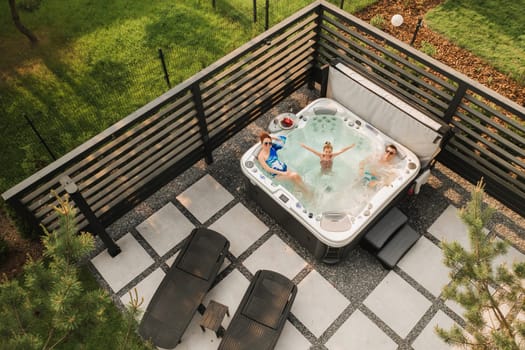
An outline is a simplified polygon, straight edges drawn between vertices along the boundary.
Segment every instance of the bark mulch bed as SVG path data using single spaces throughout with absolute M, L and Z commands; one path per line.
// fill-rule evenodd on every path
M 477 81 L 522 106 L 525 106 L 525 87 L 502 73 L 497 71 L 488 63 L 464 49 L 457 46 L 439 34 L 432 31 L 426 26 L 423 19 L 423 24 L 418 33 L 413 46 L 419 50 L 423 41 L 430 43 L 436 48 L 436 53 L 433 58 Z M 428 11 L 442 3 L 444 0 L 414 0 L 410 1 L 402 0 L 382 0 L 357 13 L 357 17 L 369 23 L 372 18 L 377 15 L 382 16 L 386 23 L 384 31 L 406 43 L 410 43 L 412 38 L 419 18 L 423 18 Z M 403 24 L 397 28 L 390 24 L 390 20 L 394 14 L 401 14 L 404 19 Z

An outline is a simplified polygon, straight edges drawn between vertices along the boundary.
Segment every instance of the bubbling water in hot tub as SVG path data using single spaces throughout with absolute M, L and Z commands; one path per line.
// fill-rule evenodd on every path
M 280 183 L 302 200 L 303 205 L 311 212 L 317 214 L 328 212 L 346 213 L 356 216 L 364 209 L 377 189 L 370 188 L 362 182 L 358 170 L 360 161 L 372 155 L 381 154 L 384 150 L 385 144 L 381 138 L 361 132 L 340 117 L 332 115 L 317 115 L 310 117 L 304 127 L 295 129 L 287 135 L 286 146 L 279 153 L 279 157 L 288 164 L 289 169 L 299 173 L 312 193 L 308 196 L 297 192 L 289 182 Z M 344 147 L 355 144 L 353 148 L 334 158 L 331 172 L 321 172 L 320 161 L 319 157 L 301 147 L 301 142 L 321 152 L 326 141 L 330 142 L 333 147 L 333 152 L 337 152 Z

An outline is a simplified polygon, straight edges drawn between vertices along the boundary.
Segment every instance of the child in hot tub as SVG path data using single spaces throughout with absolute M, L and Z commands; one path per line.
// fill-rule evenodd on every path
M 308 195 L 309 191 L 299 174 L 288 170 L 287 165 L 279 159 L 277 151 L 283 147 L 282 145 L 286 141 L 286 137 L 282 136 L 278 138 L 273 136 L 263 131 L 260 136 L 261 148 L 258 157 L 259 162 L 264 169 L 274 177 L 279 180 L 287 180 L 291 181 L 298 186 L 301 191 L 306 195 Z M 278 142 L 273 142 L 273 140 L 280 141 Z
M 318 156 L 320 159 L 321 170 L 323 174 L 330 173 L 332 169 L 333 159 L 337 156 L 349 150 L 355 146 L 355 144 L 345 147 L 337 152 L 333 152 L 333 147 L 330 141 L 326 141 L 324 144 L 322 153 L 315 150 L 305 144 L 301 144 L 302 147 Z

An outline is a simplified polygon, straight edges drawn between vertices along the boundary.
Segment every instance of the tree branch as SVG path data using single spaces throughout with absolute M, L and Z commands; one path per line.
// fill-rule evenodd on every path
M 16 28 L 30 40 L 31 44 L 35 45 L 38 41 L 38 39 L 28 28 L 23 25 L 20 19 L 20 17 L 17 10 L 15 0 L 8 0 L 12 18 Z

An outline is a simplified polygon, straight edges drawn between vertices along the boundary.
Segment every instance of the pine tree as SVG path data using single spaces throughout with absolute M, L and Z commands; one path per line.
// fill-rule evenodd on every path
M 472 198 L 460 212 L 459 216 L 468 228 L 468 235 L 470 242 L 470 251 L 466 249 L 456 242 L 443 242 L 444 264 L 451 269 L 451 283 L 443 288 L 443 297 L 458 302 L 465 310 L 464 317 L 466 325 L 464 330 L 456 325 L 449 331 L 436 326 L 436 332 L 446 343 L 460 345 L 473 349 L 509 349 L 516 350 L 525 348 L 525 263 L 514 263 L 511 268 L 503 264 L 493 269 L 494 259 L 507 252 L 507 243 L 490 235 L 486 235 L 484 231 L 494 212 L 492 208 L 483 205 L 484 190 L 482 180 L 472 191 Z
M 55 208 L 60 218 L 60 228 L 52 233 L 46 231 L 42 241 L 44 246 L 44 259 L 37 261 L 30 259 L 25 266 L 22 280 L 8 280 L 4 275 L 0 288 L 0 337 L 3 349 L 54 349 L 76 332 L 80 332 L 85 327 L 104 320 L 105 311 L 111 300 L 103 290 L 85 291 L 78 277 L 79 272 L 78 263 L 83 256 L 94 248 L 94 240 L 90 233 L 77 233 L 75 222 L 75 212 L 67 199 L 63 200 L 57 197 L 60 206 Z

